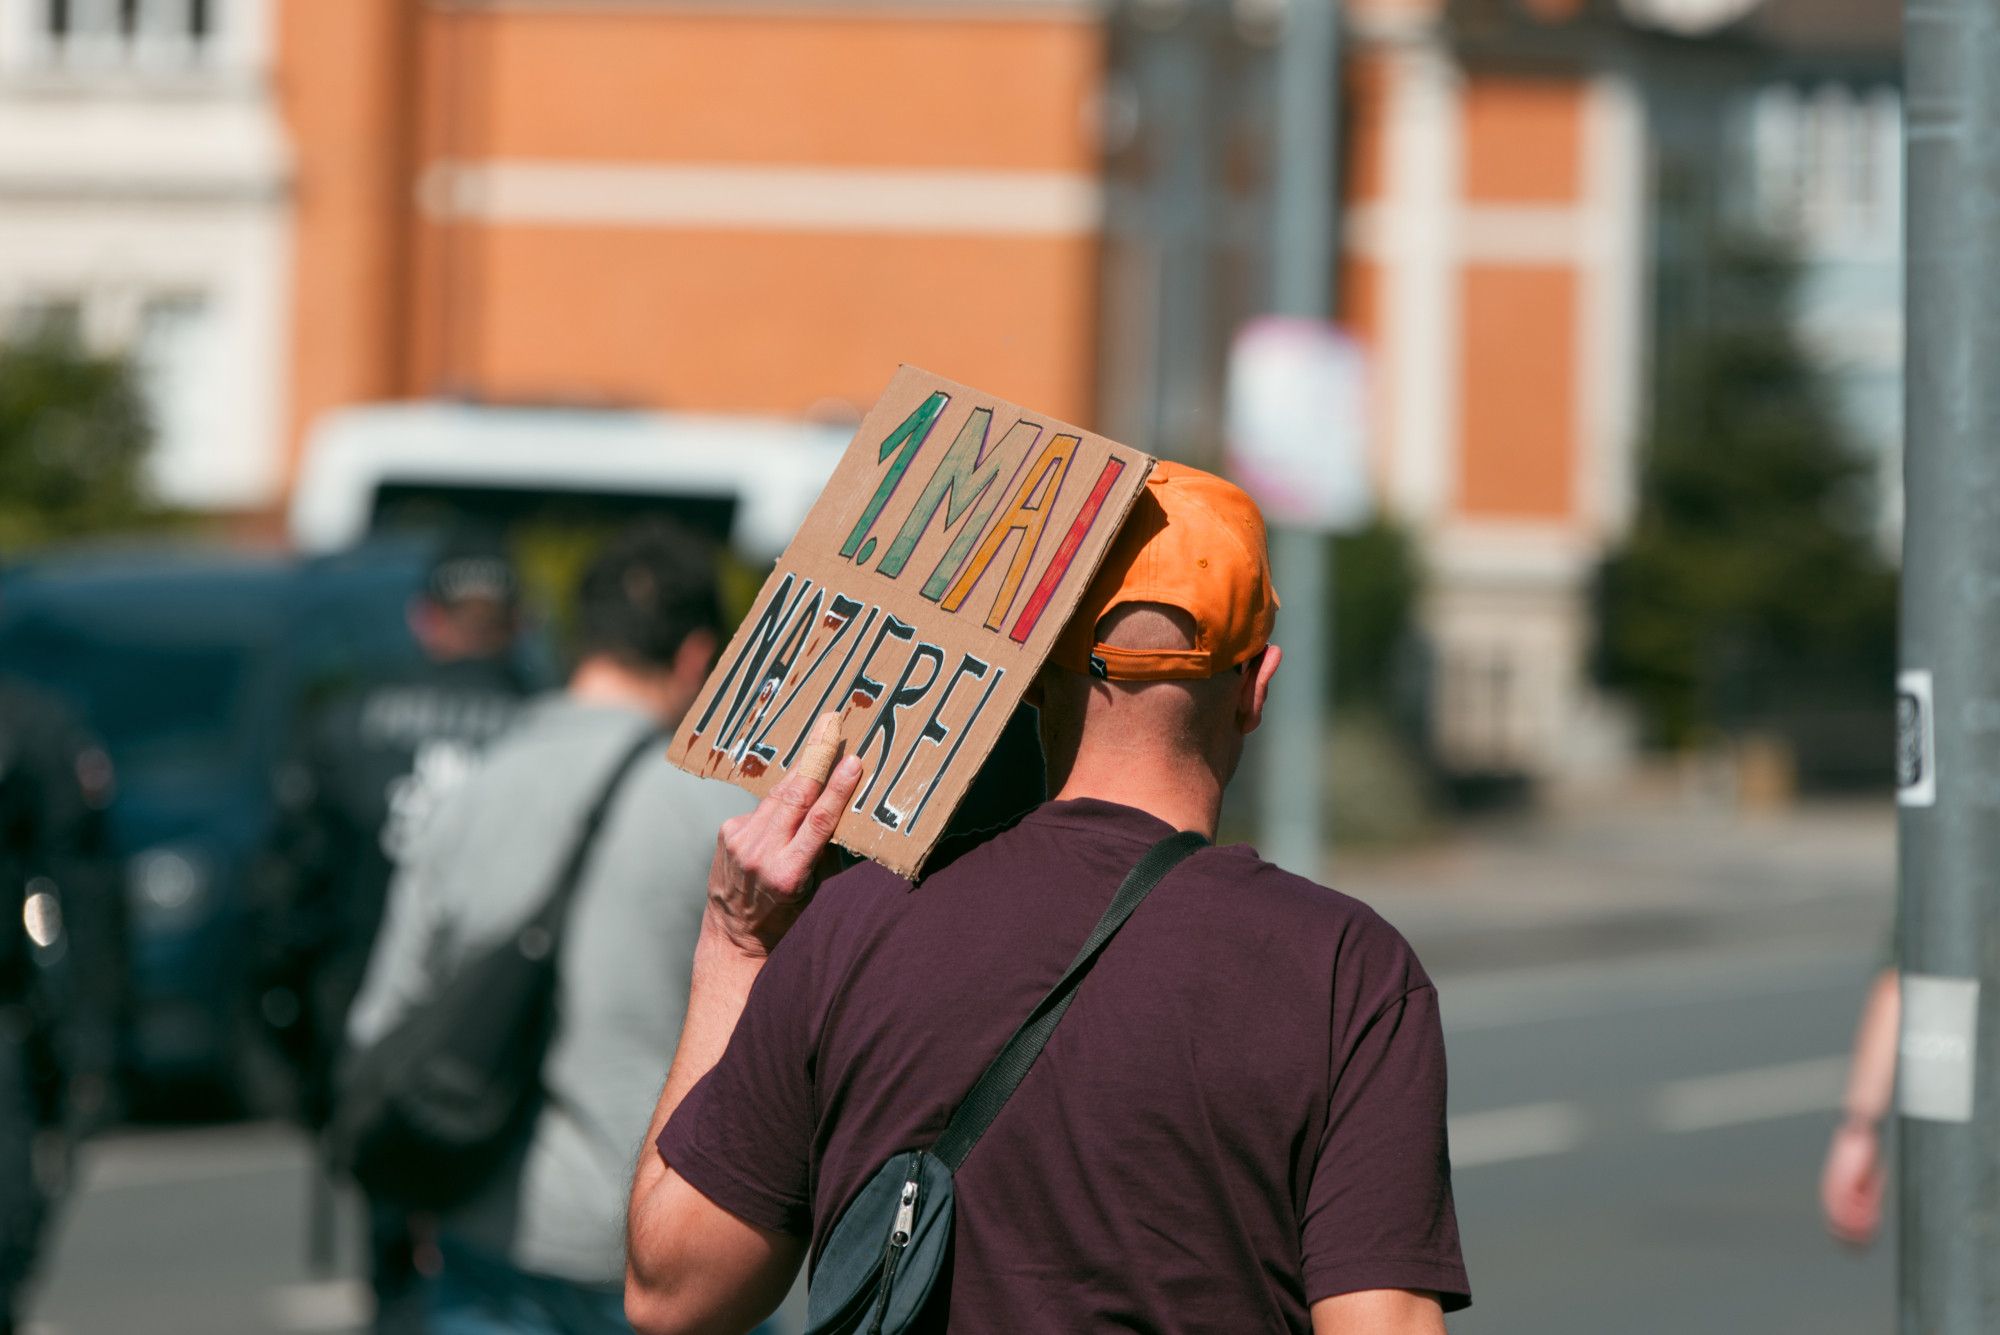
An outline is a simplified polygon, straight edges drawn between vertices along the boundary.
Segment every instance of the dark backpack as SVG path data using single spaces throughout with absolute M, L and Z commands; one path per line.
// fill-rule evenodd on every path
M 1026 1075 L 1064 1015 L 1084 975 L 1137 906 L 1171 870 L 1209 841 L 1197 832 L 1177 832 L 1151 847 L 1127 876 L 1073 962 L 984 1071 L 932 1147 L 902 1152 L 891 1158 L 844 1209 L 810 1278 L 807 1335 L 904 1335 L 924 1314 L 947 1262 L 954 1210 L 954 1174 Z
M 374 1198 L 416 1210 L 438 1210 L 455 1205 L 489 1180 L 522 1141 L 540 1104 L 542 1064 L 554 1029 L 557 966 L 564 926 L 584 866 L 615 794 L 639 757 L 662 739 L 650 731 L 622 754 L 582 822 L 573 846 L 544 904 L 511 936 L 465 964 L 433 998 L 413 1011 L 376 1044 L 353 1057 L 343 1075 L 327 1133 L 327 1156 Z

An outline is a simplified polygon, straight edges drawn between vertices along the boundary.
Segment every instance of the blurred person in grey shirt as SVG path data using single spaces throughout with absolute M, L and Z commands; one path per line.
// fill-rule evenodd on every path
M 717 828 L 752 802 L 737 788 L 700 781 L 666 763 L 643 756 L 613 799 L 578 888 L 559 958 L 557 1027 L 543 1067 L 544 1103 L 519 1154 L 492 1182 L 436 1222 L 440 1269 L 430 1288 L 433 1335 L 507 1331 L 557 1332 L 622 1331 L 623 1217 L 633 1146 L 644 1131 L 680 1029 Z M 474 775 L 440 809 L 391 889 L 388 916 L 350 1020 L 348 1039 L 359 1050 L 380 1039 L 436 993 L 457 967 L 516 932 L 546 898 L 590 805 L 618 760 L 647 731 L 671 727 L 693 701 L 716 655 L 720 625 L 712 557 L 705 546 L 677 528 L 654 522 L 616 538 L 585 572 L 576 604 L 577 664 L 564 691 L 531 704 Z

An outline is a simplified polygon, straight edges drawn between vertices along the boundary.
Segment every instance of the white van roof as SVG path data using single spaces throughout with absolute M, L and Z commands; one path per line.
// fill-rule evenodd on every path
M 783 552 L 853 435 L 849 427 L 743 416 L 411 403 L 346 408 L 323 418 L 311 436 L 288 516 L 292 541 L 303 551 L 327 551 L 351 545 L 367 533 L 381 488 L 399 484 L 478 489 L 737 498 L 730 542 L 746 557 L 768 560 Z

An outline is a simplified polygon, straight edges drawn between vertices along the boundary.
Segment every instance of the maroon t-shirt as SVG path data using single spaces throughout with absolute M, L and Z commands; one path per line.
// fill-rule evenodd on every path
M 1446 1069 L 1435 990 L 1403 938 L 1363 904 L 1278 869 L 1239 845 L 1200 850 L 1156 887 L 1095 964 L 1045 1050 L 958 1173 L 948 1317 L 951 1331 L 1308 1331 L 1313 1301 L 1367 1288 L 1437 1291 L 1450 1311 L 1470 1302 L 1452 1201 L 1445 1127 Z M 1062 973 L 1132 866 L 1170 827 L 1135 809 L 1088 800 L 1049 803 L 913 887 L 870 862 L 829 880 L 765 966 L 722 1061 L 689 1094 L 659 1138 L 662 1157 L 702 1194 L 746 1222 L 812 1239 L 815 1259 L 844 1206 L 893 1153 L 932 1144 L 985 1065 Z

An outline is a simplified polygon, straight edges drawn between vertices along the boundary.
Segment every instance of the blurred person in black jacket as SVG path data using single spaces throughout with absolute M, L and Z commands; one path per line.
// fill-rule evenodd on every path
M 104 751 L 58 701 L 25 684 L 0 680 L 0 919 L 0 1332 L 12 1332 L 22 1291 L 34 1268 L 52 1201 L 66 1179 L 71 1147 L 81 1131 L 108 1117 L 117 1073 L 125 994 L 122 895 L 104 818 L 112 792 L 112 769 Z
M 462 782 L 486 745 L 510 723 L 528 687 L 512 662 L 518 624 L 518 582 L 512 565 L 498 540 L 463 535 L 444 545 L 409 611 L 410 625 L 427 661 L 419 671 L 341 692 L 308 711 L 278 779 L 279 820 L 257 915 L 259 1010 L 296 1075 L 296 1115 L 315 1133 L 325 1126 L 346 1021 L 376 937 L 393 873 L 439 802 Z M 376 1289 L 378 1331 L 418 1329 L 413 1252 L 407 1223 L 391 1210 L 371 1209 L 371 1275 Z

